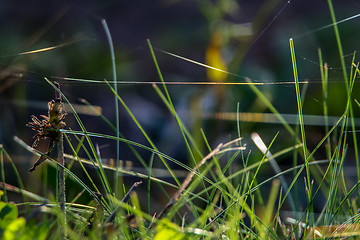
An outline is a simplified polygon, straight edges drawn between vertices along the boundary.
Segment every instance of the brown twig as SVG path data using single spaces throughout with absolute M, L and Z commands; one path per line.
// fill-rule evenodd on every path
M 136 190 L 137 187 L 141 184 L 142 184 L 142 181 L 138 181 L 140 182 L 135 182 L 129 190 L 125 196 L 122 200 L 123 203 L 125 203 L 129 200 L 130 196 L 131 193 Z M 116 208 L 108 218 L 106 222 L 108 223 L 113 222 L 115 218 L 118 211 L 118 207 L 117 210 Z

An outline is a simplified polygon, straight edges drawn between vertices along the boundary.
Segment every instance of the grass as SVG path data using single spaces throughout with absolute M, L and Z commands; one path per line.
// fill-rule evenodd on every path
M 302 69 L 298 69 L 295 51 L 296 41 L 290 39 L 290 52 L 293 74 L 299 126 L 292 127 L 253 80 L 246 78 L 247 86 L 274 115 L 286 130 L 292 146 L 278 150 L 280 130 L 271 137 L 267 147 L 259 134 L 253 134 L 253 141 L 260 150 L 261 154 L 251 152 L 242 138 L 240 120 L 236 122 L 237 137 L 223 142 L 213 147 L 205 131 L 198 129 L 202 139 L 195 138 L 177 112 L 150 40 L 146 41 L 160 82 L 153 85 L 153 89 L 172 117 L 179 131 L 189 160 L 186 164 L 162 152 L 123 98 L 117 89 L 115 57 L 110 32 L 106 23 L 102 21 L 109 43 L 113 69 L 114 85 L 104 79 L 103 83 L 115 99 L 116 127 L 104 115 L 99 114 L 100 121 L 112 129 L 113 135 L 88 131 L 76 110 L 65 94 L 49 78 L 44 79 L 70 107 L 69 115 L 73 115 L 80 130 L 60 129 L 61 138 L 57 143 L 59 151 L 55 160 L 51 154 L 45 154 L 30 146 L 18 137 L 14 139 L 19 145 L 38 157 L 46 158 L 46 166 L 35 171 L 55 171 L 59 176 L 59 185 L 56 198 L 50 194 L 42 196 L 26 189 L 15 163 L 4 147 L 0 145 L 1 182 L 0 223 L 0 236 L 4 239 L 213 239 L 301 239 L 356 238 L 360 235 L 358 194 L 360 181 L 352 182 L 346 176 L 345 165 L 350 149 L 355 152 L 357 181 L 360 177 L 354 108 L 358 108 L 360 104 L 353 96 L 355 82 L 359 72 L 359 64 L 355 62 L 355 53 L 349 68 L 349 75 L 344 61 L 340 37 L 331 0 L 328 3 L 334 27 L 341 63 L 347 98 L 342 115 L 334 125 L 329 125 L 328 116 L 330 106 L 328 100 L 329 73 L 321 51 L 318 51 L 322 91 L 322 105 L 324 121 L 324 134 L 312 149 L 307 141 L 309 137 L 304 121 L 304 108 L 307 85 L 298 80 Z M 125 144 L 142 165 L 142 171 L 126 168 L 117 161 L 115 165 L 104 163 L 99 147 L 93 139 L 109 140 L 116 145 L 116 157 L 120 157 L 120 144 Z M 123 108 L 146 141 L 142 143 L 130 140 L 119 131 L 119 105 Z M 281 171 L 275 160 L 281 156 L 286 156 L 293 159 L 293 165 Z M 19 186 L 7 184 L 9 171 L 5 167 L 4 162 L 9 162 Z M 156 176 L 159 161 L 168 173 L 167 179 Z M 16 204 L 9 201 L 11 194 L 20 194 L 22 201 Z M 79 190 L 75 196 L 68 195 L 66 185 Z M 149 199 L 160 193 L 163 201 L 156 204 Z M 326 154 L 326 160 L 319 160 L 314 157 L 323 150 Z M 130 186 L 124 183 L 126 176 L 137 178 Z M 179 176 L 174 166 L 182 169 L 183 176 Z M 319 211 L 316 203 L 324 199 Z M 216 71 L 218 66 L 210 66 L 210 71 Z M 148 152 L 149 159 L 144 159 L 143 152 Z M 64 153 L 63 145 L 67 145 L 68 153 Z M 84 104 L 92 108 L 91 104 L 84 99 Z M 268 177 L 269 169 L 275 171 Z M 80 166 L 81 173 L 73 166 Z M 237 118 L 240 111 L 237 105 Z M 80 156 L 80 150 L 86 157 Z

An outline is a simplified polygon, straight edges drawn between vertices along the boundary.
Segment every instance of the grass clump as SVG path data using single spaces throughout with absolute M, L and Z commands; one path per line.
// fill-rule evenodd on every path
M 213 147 L 204 129 L 198 129 L 199 133 L 195 138 L 176 110 L 154 50 L 149 39 L 147 43 L 160 82 L 152 82 L 153 89 L 172 117 L 184 144 L 184 150 L 189 160 L 185 163 L 170 156 L 162 151 L 133 112 L 117 89 L 115 56 L 110 33 L 106 21 L 102 21 L 109 41 L 113 70 L 114 81 L 102 81 L 115 100 L 116 121 L 115 125 L 99 112 L 100 119 L 113 130 L 114 135 L 89 131 L 74 106 L 60 89 L 60 85 L 48 78 L 43 78 L 56 91 L 55 100 L 50 101 L 48 116 L 42 115 L 42 120 L 34 116 L 28 126 L 37 131 L 35 144 L 31 147 L 17 136 L 14 141 L 39 158 L 30 171 L 43 163 L 35 172 L 50 171 L 57 173 L 56 197 L 50 194 L 41 196 L 25 189 L 22 179 L 10 155 L 0 146 L 2 200 L 0 204 L 0 238 L 5 239 L 177 239 L 300 239 L 357 238 L 359 231 L 358 197 L 359 181 L 353 183 L 346 177 L 345 162 L 349 155 L 350 144 L 356 157 L 357 179 L 360 179 L 356 133 L 356 120 L 354 111 L 360 104 L 353 96 L 355 82 L 359 73 L 359 64 L 355 62 L 355 53 L 347 73 L 342 51 L 341 42 L 331 1 L 328 1 L 334 25 L 347 96 L 343 112 L 334 123 L 330 124 L 328 96 L 329 72 L 319 49 L 319 57 L 322 92 L 322 101 L 324 133 L 314 146 L 308 143 L 309 133 L 306 124 L 308 116 L 303 112 L 308 81 L 299 82 L 301 71 L 297 65 L 294 40 L 290 38 L 290 54 L 294 77 L 293 86 L 297 104 L 296 127 L 292 126 L 260 88 L 264 84 L 246 78 L 242 85 L 246 85 L 285 129 L 291 145 L 284 148 L 278 148 L 280 130 L 263 142 L 261 134 L 253 133 L 251 137 L 254 144 L 247 140 L 249 136 L 241 136 L 239 105 L 236 114 L 237 136 L 219 143 Z M 123 108 L 144 139 L 144 144 L 129 139 L 120 132 L 119 107 Z M 113 141 L 116 145 L 116 165 L 103 159 L 99 145 L 95 144 L 95 139 Z M 126 146 L 143 167 L 139 169 L 120 165 L 120 145 Z M 69 107 L 68 115 L 73 116 L 77 124 L 76 131 L 65 126 L 64 103 Z M 18 182 L 19 188 L 7 183 L 8 172 L 3 165 L 5 161 L 10 164 Z M 38 141 L 44 138 L 49 138 L 49 147 L 45 154 L 36 149 Z M 221 85 L 227 84 L 223 77 L 232 73 L 202 63 L 202 66 L 221 73 Z M 277 161 L 282 155 L 292 159 L 293 164 L 281 169 Z M 22 201 L 16 204 L 9 201 L 9 194 L 20 194 Z M 315 157 L 320 151 L 325 151 L 326 159 L 319 160 Z M 96 109 L 88 101 L 82 100 L 89 108 Z M 166 173 L 166 179 L 157 175 L 161 171 Z M 77 190 L 76 195 L 68 194 L 72 188 Z M 159 194 L 158 202 L 149 200 Z M 57 157 L 52 153 L 57 144 Z M 89 84 L 95 82 L 91 80 L 81 80 Z M 130 177 L 130 183 L 125 184 L 126 177 Z M 21 209 L 23 217 L 19 217 L 18 209 Z M 159 169 L 161 163 L 164 168 Z

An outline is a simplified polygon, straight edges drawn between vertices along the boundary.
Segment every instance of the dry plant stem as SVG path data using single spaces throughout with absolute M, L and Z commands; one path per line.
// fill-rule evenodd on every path
M 140 182 L 135 182 L 129 190 L 126 195 L 122 200 L 123 203 L 125 203 L 129 200 L 130 196 L 131 193 L 136 190 L 137 187 L 142 184 L 142 181 L 138 181 Z M 118 210 L 118 207 L 117 210 L 116 208 L 108 218 L 106 222 L 109 223 L 109 222 L 113 222 L 117 214 Z
M 62 120 L 65 118 L 66 114 L 62 100 L 61 96 L 55 90 L 55 100 L 51 100 L 48 104 L 48 116 L 42 115 L 40 116 L 44 119 L 41 120 L 34 115 L 30 118 L 33 120 L 26 125 L 37 132 L 34 136 L 35 140 L 32 147 L 37 148 L 38 144 L 41 139 L 49 139 L 49 148 L 46 154 L 48 157 L 56 145 L 56 143 L 60 141 L 61 135 L 59 130 L 64 128 L 67 124 Z M 34 171 L 36 167 L 45 161 L 46 157 L 42 155 L 35 163 L 29 171 L 30 172 Z M 56 82 L 53 82 L 59 90 L 61 86 Z
M 33 172 L 36 168 L 39 165 L 46 160 L 46 157 L 44 156 L 40 156 L 38 160 L 35 163 L 32 168 L 29 169 L 29 172 Z M 51 141 L 53 142 L 49 143 L 49 147 L 47 152 L 46 154 L 48 157 L 53 150 L 56 144 L 56 141 Z
M 46 157 L 50 155 L 50 154 L 57 143 L 58 149 L 58 153 L 57 160 L 59 164 L 58 169 L 58 188 L 57 197 L 58 199 L 60 212 L 59 217 L 59 239 L 66 239 L 66 234 L 65 229 L 66 221 L 65 202 L 66 204 L 65 185 L 65 171 L 63 167 L 65 162 L 64 158 L 63 135 L 60 130 L 66 126 L 66 123 L 62 121 L 65 118 L 66 114 L 62 100 L 61 96 L 56 89 L 55 94 L 55 100 L 51 100 L 48 104 L 48 116 L 42 115 L 43 120 L 39 120 L 36 116 L 32 116 L 32 121 L 26 125 L 38 132 L 35 136 L 35 140 L 32 147 L 37 147 L 38 143 L 41 139 L 49 139 L 49 148 L 46 154 L 41 155 L 40 157 L 29 171 L 30 172 L 34 171 L 36 167 L 46 160 Z M 59 91 L 60 85 L 55 81 L 54 84 Z
M 137 187 L 141 184 L 142 184 L 142 181 L 138 181 L 140 182 L 135 182 L 129 190 L 126 195 L 122 200 L 123 203 L 125 203 L 129 200 L 130 196 L 131 193 L 136 190 Z
M 61 212 L 60 219 L 60 238 L 58 239 L 66 239 L 66 230 L 65 232 L 66 226 L 66 216 L 65 205 L 66 201 L 65 186 L 65 173 L 63 167 L 58 166 L 58 184 L 59 194 L 58 198 L 60 211 Z M 61 132 L 60 135 L 58 143 L 58 163 L 64 166 L 65 161 L 64 160 L 63 136 Z
M 166 213 L 168 209 L 172 206 L 178 201 L 180 196 L 182 193 L 187 187 L 191 181 L 196 172 L 207 160 L 220 153 L 222 151 L 220 151 L 223 146 L 223 144 L 219 144 L 216 148 L 201 160 L 192 170 L 187 176 L 183 183 L 181 185 L 178 190 L 165 206 L 162 211 L 161 211 L 157 217 L 157 219 L 159 219 Z M 154 221 L 152 221 L 147 229 L 151 229 L 154 223 Z
M 59 197 L 58 202 L 59 200 L 59 206 L 61 214 L 60 225 L 61 223 L 60 230 L 60 239 L 66 239 L 66 213 L 65 206 L 66 202 L 65 183 L 65 172 L 63 167 L 58 166 L 58 181 Z M 61 166 L 65 166 L 64 153 L 63 137 L 63 133 L 59 132 L 59 135 L 57 144 L 58 148 L 58 162 Z M 60 103 L 61 101 L 61 96 L 55 90 L 55 93 L 56 99 L 60 99 Z M 56 83 L 56 85 L 60 90 L 60 85 Z
M 60 209 L 64 214 L 65 212 L 65 204 L 66 200 L 65 187 L 65 175 L 64 170 L 62 167 L 58 167 L 59 179 L 59 203 Z M 65 162 L 64 160 L 64 156 L 63 139 L 62 132 L 58 143 L 58 154 L 59 154 L 58 159 L 59 165 L 60 163 L 63 167 Z

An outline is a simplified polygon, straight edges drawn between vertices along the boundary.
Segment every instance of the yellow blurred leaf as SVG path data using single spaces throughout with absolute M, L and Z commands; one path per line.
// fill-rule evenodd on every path
M 170 220 L 166 219 L 162 219 L 158 225 L 157 228 L 157 232 L 154 238 L 154 240 L 178 240 L 185 239 L 185 235 L 184 234 L 181 230 L 180 227 L 175 224 L 170 222 Z
M 225 61 L 221 53 L 222 37 L 220 33 L 216 32 L 214 32 L 211 37 L 210 43 L 207 49 L 206 54 L 206 64 L 217 69 L 224 70 L 222 71 L 227 71 L 227 66 Z M 227 73 L 213 69 L 208 69 L 207 71 L 207 75 L 210 80 L 216 82 L 224 82 L 227 76 Z
M 15 240 L 16 239 L 24 234 L 25 226 L 26 222 L 23 216 L 12 221 L 8 224 L 6 229 L 4 231 L 3 235 L 3 239 L 11 240 Z

